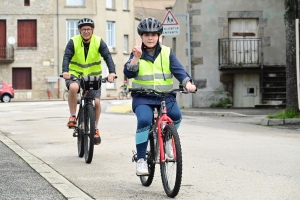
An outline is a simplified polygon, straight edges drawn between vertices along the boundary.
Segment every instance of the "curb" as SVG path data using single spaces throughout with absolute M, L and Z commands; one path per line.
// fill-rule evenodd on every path
M 228 117 L 247 117 L 247 115 L 231 112 L 214 112 L 198 111 L 187 111 L 181 110 L 182 115 L 195 116 L 211 116 Z
M 1 141 L 21 158 L 33 169 L 42 177 L 47 181 L 55 188 L 65 197 L 68 199 L 93 199 L 76 186 L 74 185 L 68 180 L 48 165 L 38 158 L 34 156 L 22 148 L 11 139 L 4 134 L 0 131 L 0 141 Z
M 281 119 L 268 119 L 266 118 L 261 121 L 260 125 L 270 126 L 287 125 L 300 124 L 300 120 L 299 118 L 295 118 Z

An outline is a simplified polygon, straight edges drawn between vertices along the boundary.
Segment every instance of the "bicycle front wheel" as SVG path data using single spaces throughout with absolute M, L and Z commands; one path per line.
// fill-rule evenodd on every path
M 165 162 L 160 161 L 161 175 L 162 181 L 164 189 L 167 195 L 168 196 L 173 198 L 177 195 L 180 189 L 182 177 L 182 154 L 180 140 L 178 133 L 174 125 L 167 125 L 163 130 L 163 137 L 165 153 L 168 151 L 171 152 L 173 158 L 168 158 L 170 157 L 166 155 L 166 157 Z M 168 140 L 170 146 L 166 147 L 166 143 Z
M 84 115 L 84 148 L 85 162 L 89 164 L 92 161 L 94 148 L 94 143 L 95 125 L 95 112 L 94 108 L 91 104 L 87 104 L 85 108 Z
M 83 131 L 84 133 L 83 126 L 83 116 L 81 111 L 81 107 L 79 110 L 77 125 L 77 139 L 78 155 L 79 157 L 83 157 L 84 153 L 84 136 Z
M 148 176 L 140 176 L 140 178 L 142 185 L 147 187 L 150 186 L 153 180 L 155 169 L 155 151 L 154 153 L 155 146 L 153 136 L 152 132 L 151 134 L 150 132 L 149 136 L 147 149 L 146 156 L 148 168 L 149 173 Z

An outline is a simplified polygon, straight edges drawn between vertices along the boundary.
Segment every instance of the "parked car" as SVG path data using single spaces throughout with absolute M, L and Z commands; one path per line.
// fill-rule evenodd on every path
M 14 90 L 12 86 L 5 82 L 1 81 L 0 82 L 0 100 L 5 103 L 6 103 L 10 102 L 11 98 L 14 98 Z

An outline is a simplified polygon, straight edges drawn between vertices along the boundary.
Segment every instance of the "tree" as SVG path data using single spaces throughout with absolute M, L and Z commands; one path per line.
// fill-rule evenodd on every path
M 285 6 L 285 10 L 284 19 L 285 23 L 286 41 L 286 108 L 291 110 L 298 111 L 298 104 L 297 85 L 297 81 L 296 60 L 296 37 L 295 28 L 296 8 L 295 3 L 297 4 L 296 0 L 285 0 L 284 2 Z

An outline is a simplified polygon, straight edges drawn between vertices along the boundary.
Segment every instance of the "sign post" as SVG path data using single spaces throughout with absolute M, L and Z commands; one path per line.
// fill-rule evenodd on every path
M 178 35 L 180 34 L 180 27 L 171 10 L 168 10 L 168 11 L 162 24 L 163 28 L 163 36 Z M 191 63 L 191 59 L 190 40 L 190 28 L 189 13 L 185 14 L 178 14 L 174 15 L 179 17 L 186 23 L 187 33 L 188 39 L 187 37 L 188 60 L 188 72 L 190 76 L 192 76 Z M 192 108 L 193 104 L 192 93 L 190 93 L 189 96 L 189 107 Z
M 172 10 L 168 10 L 167 14 L 166 14 L 165 18 L 162 23 L 163 28 L 163 32 L 162 34 L 163 36 L 178 35 L 180 34 L 180 27 L 172 12 L 170 11 Z

